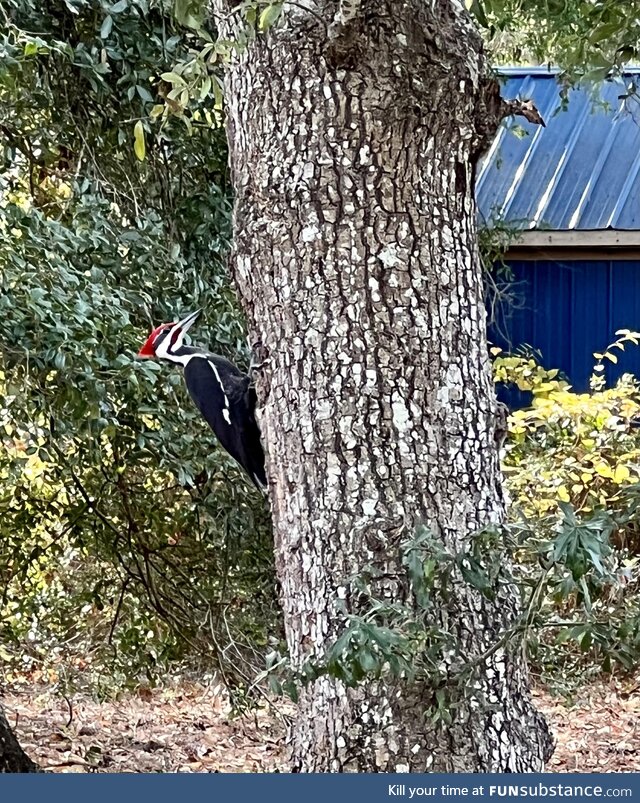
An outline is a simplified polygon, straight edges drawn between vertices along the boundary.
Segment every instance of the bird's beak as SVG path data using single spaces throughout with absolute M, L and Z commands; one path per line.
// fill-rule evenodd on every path
M 199 309 L 194 312 L 190 314 L 183 319 L 176 325 L 178 330 L 180 330 L 182 334 L 186 333 L 190 327 L 194 324 L 199 317 L 202 311 L 203 310 Z

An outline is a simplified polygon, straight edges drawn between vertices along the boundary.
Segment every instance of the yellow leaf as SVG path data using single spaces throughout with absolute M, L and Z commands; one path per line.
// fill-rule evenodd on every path
M 585 472 L 580 475 L 580 479 L 581 479 L 583 483 L 587 484 L 591 481 L 592 477 L 593 476 L 589 473 Z
M 623 465 L 618 465 L 615 470 L 613 474 L 613 480 L 616 484 L 620 484 L 629 479 L 630 475 L 629 469 Z
M 607 478 L 613 478 L 613 472 L 611 468 L 608 464 L 604 463 L 600 463 L 596 465 L 595 464 L 594 468 L 597 474 L 602 477 Z
M 143 126 L 140 120 L 136 122 L 134 129 L 134 152 L 139 161 L 144 161 L 146 153 L 145 135 Z
M 558 488 L 558 496 L 562 501 L 566 502 L 570 502 L 570 495 L 566 487 L 563 485 Z

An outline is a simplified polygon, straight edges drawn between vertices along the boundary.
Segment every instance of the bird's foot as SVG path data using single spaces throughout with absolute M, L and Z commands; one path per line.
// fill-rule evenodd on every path
M 251 356 L 250 366 L 248 372 L 251 377 L 265 367 L 270 364 L 270 359 L 268 355 L 267 350 L 263 345 L 262 341 L 258 340 L 251 342 L 251 338 L 247 338 L 247 344 L 250 350 Z

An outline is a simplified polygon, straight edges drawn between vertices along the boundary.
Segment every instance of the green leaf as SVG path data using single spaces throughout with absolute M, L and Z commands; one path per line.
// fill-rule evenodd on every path
M 258 29 L 262 32 L 267 31 L 276 21 L 280 15 L 282 8 L 282 3 L 269 4 L 260 14 L 258 22 Z
M 603 41 L 608 38 L 618 35 L 621 27 L 620 23 L 616 21 L 616 22 L 604 24 L 599 26 L 593 31 L 589 37 L 589 42 L 592 44 L 596 44 Z
M 140 85 L 136 85 L 135 89 L 140 98 L 144 101 L 149 102 L 153 102 L 154 98 L 146 87 Z
M 187 85 L 184 79 L 180 75 L 175 72 L 163 72 L 160 76 L 162 80 L 166 81 L 167 83 L 176 84 L 182 87 Z
M 578 524 L 573 506 L 569 503 L 564 501 L 559 501 L 558 505 L 563 514 L 565 521 L 572 526 L 577 526 Z
M 596 68 L 586 73 L 584 77 L 585 82 L 595 83 L 599 83 L 603 81 L 608 78 L 611 71 L 611 65 L 605 66 Z
M 587 584 L 584 576 L 582 576 L 579 581 L 578 585 L 582 593 L 586 612 L 591 616 L 592 610 L 592 605 L 591 596 L 589 592 Z
M 144 161 L 146 153 L 145 133 L 142 122 L 140 120 L 136 122 L 134 129 L 134 152 L 139 161 Z
M 212 87 L 212 80 L 211 76 L 206 76 L 202 83 L 200 87 L 200 99 L 204 100 L 208 95 L 211 91 Z
M 174 14 L 175 18 L 180 25 L 199 31 L 202 26 L 202 21 L 201 17 L 202 7 L 200 3 L 193 0 L 175 0 L 174 5 Z
M 219 78 L 214 75 L 212 85 L 214 96 L 214 108 L 220 111 L 223 107 L 223 99 L 224 101 L 223 90 Z
M 357 658 L 363 671 L 368 674 L 376 671 L 379 665 L 376 656 L 370 651 L 365 648 L 363 648 L 358 651 Z
M 492 583 L 480 563 L 469 555 L 464 554 L 456 557 L 456 562 L 461 573 L 466 582 L 482 592 L 482 594 L 492 599 L 495 594 Z
M 114 14 L 120 13 L 124 11 L 128 8 L 129 4 L 128 0 L 119 0 L 115 4 L 110 7 L 110 12 Z
M 485 28 L 489 28 L 489 23 L 486 16 L 483 8 L 481 4 L 480 0 L 466 0 L 466 4 L 468 9 L 473 13 L 477 20 L 480 25 Z
M 569 640 L 572 636 L 572 632 L 570 628 L 565 627 L 559 631 L 555 639 L 555 643 L 559 645 L 564 643 Z
M 293 703 L 297 703 L 299 699 L 299 695 L 298 688 L 295 682 L 291 681 L 287 681 L 281 685 L 283 690 L 289 696 Z
M 111 16 L 107 15 L 103 21 L 102 25 L 100 29 L 100 38 L 104 39 L 108 38 L 113 26 L 113 19 Z
M 65 5 L 70 12 L 77 15 L 79 12 L 79 10 L 74 3 L 69 0 L 64 0 Z

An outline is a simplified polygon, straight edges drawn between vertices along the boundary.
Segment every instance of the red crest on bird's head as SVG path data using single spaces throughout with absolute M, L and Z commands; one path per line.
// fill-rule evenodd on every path
M 138 353 L 138 357 L 144 357 L 151 358 L 155 357 L 155 342 L 160 334 L 174 326 L 176 323 L 166 323 L 155 328 L 151 333 Z
M 197 310 L 176 323 L 165 323 L 155 328 L 151 333 L 138 353 L 138 357 L 150 358 L 170 359 L 182 346 L 184 336 L 188 330 L 199 317 L 201 310 Z

